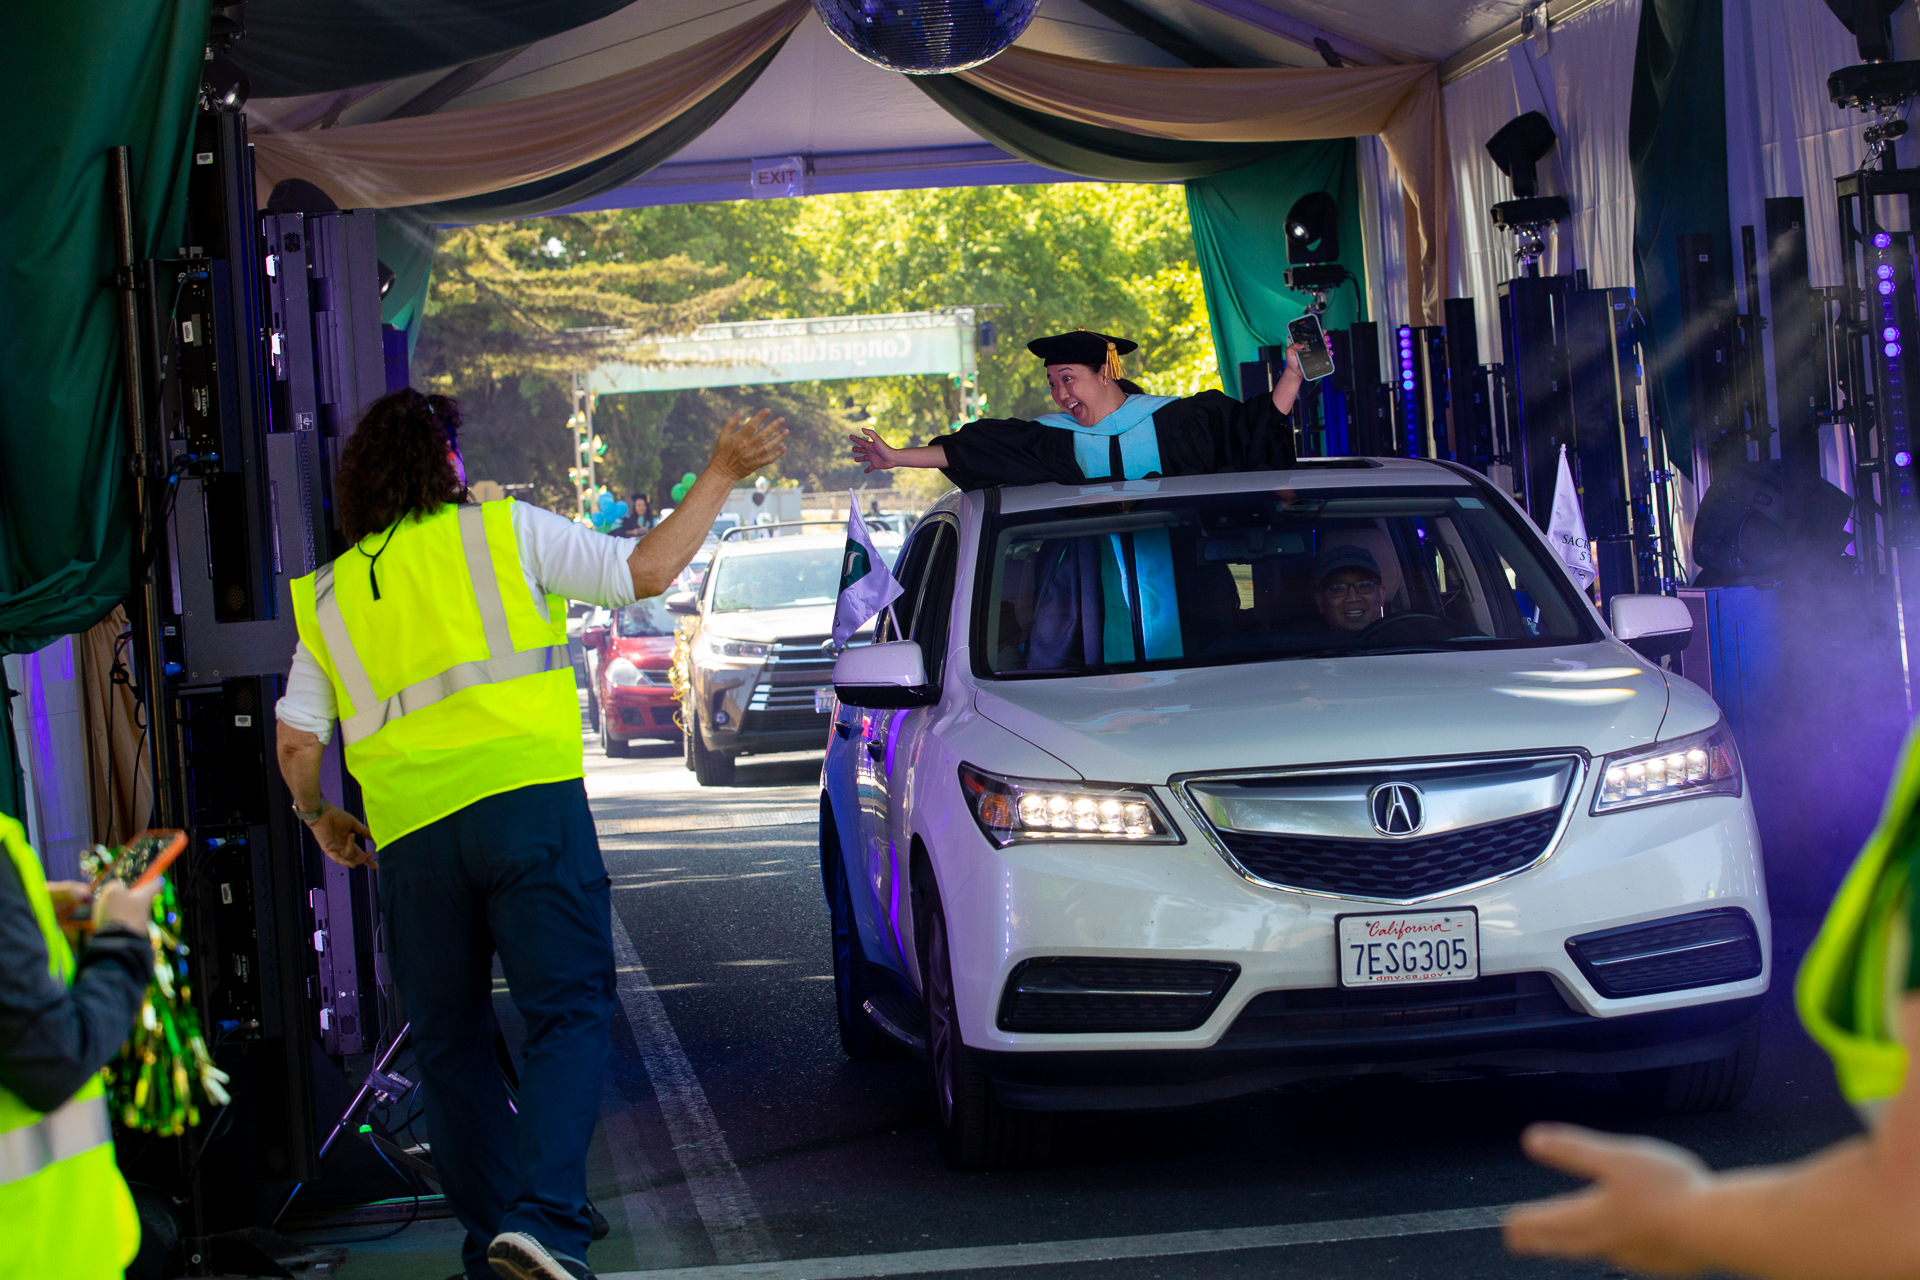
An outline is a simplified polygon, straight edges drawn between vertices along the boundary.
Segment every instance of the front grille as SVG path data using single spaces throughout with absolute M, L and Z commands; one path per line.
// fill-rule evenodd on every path
M 1530 865 L 1545 852 L 1561 820 L 1559 808 L 1425 838 L 1386 840 L 1331 838 L 1217 828 L 1216 835 L 1235 860 L 1254 878 L 1280 886 L 1337 895 L 1397 900 L 1428 896 L 1508 874 Z
M 1204 1023 L 1239 972 L 1239 966 L 1220 962 L 1083 958 L 1036 958 L 1022 963 L 1009 978 L 998 1013 L 998 1028 L 1011 1032 L 1068 1033 L 1179 1031 L 1193 1030 Z
M 830 676 L 836 656 L 821 647 L 832 637 L 826 636 L 791 638 L 773 643 L 765 665 L 782 673 L 801 673 L 818 672 L 825 676 Z
M 1220 1043 L 1240 1046 L 1309 1043 L 1320 1040 L 1348 1040 L 1373 1034 L 1385 1040 L 1414 1028 L 1466 1024 L 1462 1029 L 1481 1030 L 1563 1019 L 1574 1013 L 1544 972 L 1487 976 L 1467 982 L 1360 988 L 1317 988 L 1263 992 L 1250 1000 Z
M 826 735 L 833 720 L 830 713 L 816 713 L 811 708 L 810 695 L 806 710 L 748 711 L 741 730 L 745 734 L 762 733 L 766 734 L 809 731 Z
M 651 707 L 651 712 L 653 723 L 658 726 L 673 725 L 678 711 L 678 707 L 671 705 Z
M 1601 995 L 1613 998 L 1650 994 L 1752 979 L 1763 971 L 1763 959 L 1755 925 L 1745 911 L 1727 907 L 1591 933 L 1569 939 L 1565 946 L 1583 973 Z
M 801 684 L 773 683 L 763 681 L 755 686 L 748 705 L 748 711 L 779 711 L 803 709 L 811 714 L 815 705 L 815 690 L 829 685 L 808 683 Z

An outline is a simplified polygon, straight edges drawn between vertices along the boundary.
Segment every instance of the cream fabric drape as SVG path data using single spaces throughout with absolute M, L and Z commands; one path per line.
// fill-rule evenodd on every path
M 1567 196 L 1572 216 L 1553 231 L 1542 267 L 1550 275 L 1586 269 L 1592 287 L 1632 286 L 1633 199 L 1627 130 L 1641 0 L 1605 0 L 1565 23 L 1552 26 L 1547 38 L 1524 41 L 1443 89 L 1455 210 L 1451 225 L 1454 237 L 1450 296 L 1474 298 L 1480 359 L 1491 363 L 1504 359 L 1498 327 L 1497 284 L 1516 276 L 1512 236 L 1493 227 L 1488 210 L 1513 196 L 1510 183 L 1485 152 L 1485 141 L 1519 114 L 1539 110 L 1552 124 L 1559 141 L 1538 166 L 1541 193 Z
M 1446 137 L 1436 65 L 1255 69 L 1144 68 L 1079 60 L 1013 47 L 984 65 L 959 73 L 964 80 L 1017 105 L 1089 124 L 1155 137 L 1210 142 L 1274 142 L 1379 135 L 1401 176 L 1418 220 L 1409 230 L 1409 281 L 1418 285 L 1413 309 L 1439 323 L 1448 270 Z
M 130 685 L 112 681 L 116 645 L 129 628 L 125 606 L 118 607 L 76 640 L 87 748 L 87 789 L 93 841 L 116 848 L 146 825 L 153 803 L 150 774 L 139 727 L 140 705 Z
M 671 56 L 610 77 L 568 89 L 494 105 L 330 129 L 262 135 L 254 138 L 257 194 L 262 204 L 277 181 L 299 177 L 318 184 L 343 208 L 386 208 L 451 200 L 502 190 L 557 174 L 601 158 L 666 125 L 726 83 L 774 45 L 812 11 L 810 0 L 791 0 L 768 13 Z

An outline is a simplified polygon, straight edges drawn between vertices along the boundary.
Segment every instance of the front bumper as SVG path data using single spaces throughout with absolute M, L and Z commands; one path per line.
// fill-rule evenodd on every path
M 605 708 L 608 735 L 618 740 L 637 737 L 672 738 L 679 732 L 673 720 L 679 706 L 669 685 L 639 685 L 635 686 L 611 686 L 607 689 Z
M 994 850 L 958 803 L 916 817 L 933 857 L 953 941 L 958 1012 L 964 1041 L 987 1054 L 990 1073 L 1030 1106 L 1147 1106 L 1230 1094 L 1301 1078 L 1464 1066 L 1526 1070 L 1623 1071 L 1721 1056 L 1770 980 L 1770 929 L 1757 835 L 1746 798 L 1709 797 L 1594 817 L 1585 813 L 1585 795 L 1562 839 L 1544 862 L 1505 879 L 1406 908 L 1271 888 L 1239 876 L 1185 810 L 1169 803 L 1187 843 L 1172 847 L 1030 843 Z M 1558 1014 L 1520 1024 L 1404 1026 L 1347 1038 L 1248 1040 L 1243 1015 L 1266 993 L 1336 990 L 1336 916 L 1466 907 L 1478 912 L 1481 976 L 1534 975 L 1557 993 Z M 1013 1033 L 995 1025 L 1006 982 L 1023 961 L 1044 956 L 1095 956 L 1220 961 L 1239 966 L 1240 973 L 1204 1023 L 1189 1031 L 1067 1034 Z M 1744 909 L 1758 929 L 1763 968 L 1749 980 L 1620 999 L 1600 995 L 1567 951 L 1567 939 L 1602 929 L 1713 908 Z

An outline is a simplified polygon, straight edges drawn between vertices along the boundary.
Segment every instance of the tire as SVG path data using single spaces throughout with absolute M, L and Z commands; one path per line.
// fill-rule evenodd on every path
M 602 714 L 599 718 L 599 742 L 604 754 L 610 758 L 631 758 L 634 753 L 631 740 L 614 738 L 609 731 L 610 715 Z
M 901 1056 L 896 1041 L 880 1029 L 862 1007 L 873 995 L 867 972 L 864 953 L 852 907 L 850 883 L 838 845 L 838 839 L 829 823 L 822 823 L 821 852 L 830 867 L 831 898 L 830 903 L 836 1017 L 841 1046 L 848 1058 L 856 1062 L 883 1061 Z
M 697 782 L 702 786 L 730 786 L 734 780 L 736 765 L 735 757 L 709 750 L 705 745 L 697 717 L 692 722 L 690 751 L 693 758 L 693 769 Z
M 597 732 L 603 732 L 604 728 L 600 711 L 600 702 L 593 688 L 589 684 L 586 711 L 588 727 Z
M 682 727 L 678 738 L 682 750 L 684 767 L 691 773 L 695 767 L 692 726 L 694 722 L 694 712 L 689 704 L 682 703 L 680 715 Z
M 939 1150 L 949 1165 L 958 1170 L 1029 1167 L 1044 1163 L 1052 1151 L 1053 1113 L 1010 1109 L 1001 1105 L 975 1051 L 966 1046 L 958 1028 L 947 926 L 938 896 L 929 886 L 925 891 L 921 932 L 921 968 L 926 987 L 928 1018 L 928 1052 Z
M 1740 1028 L 1741 1044 L 1737 1052 L 1721 1058 L 1641 1071 L 1619 1073 L 1616 1080 L 1634 1108 L 1651 1115 L 1679 1115 L 1733 1109 L 1747 1096 L 1756 1071 L 1759 1049 L 1760 1016 L 1756 1013 Z

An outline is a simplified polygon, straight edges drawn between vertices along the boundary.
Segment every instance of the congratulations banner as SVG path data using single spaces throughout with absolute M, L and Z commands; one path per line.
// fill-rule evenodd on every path
M 590 374 L 589 387 L 598 394 L 927 374 L 966 374 L 975 370 L 973 310 L 959 307 L 951 311 L 817 318 L 708 325 L 684 336 L 662 337 L 635 342 L 636 361 L 604 363 Z

